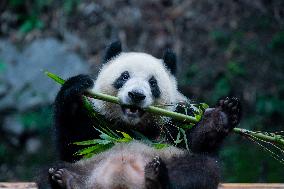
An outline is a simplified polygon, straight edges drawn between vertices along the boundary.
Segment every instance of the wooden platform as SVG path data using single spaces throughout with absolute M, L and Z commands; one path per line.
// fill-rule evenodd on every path
M 219 189 L 284 189 L 284 184 L 277 183 L 273 184 L 267 184 L 249 183 L 250 184 L 242 183 L 223 183 L 225 184 L 220 184 Z M 14 183 L 10 183 L 0 182 L 0 189 L 37 189 L 37 187 L 35 183 Z
M 279 188 L 284 189 L 284 184 L 277 183 L 273 184 L 269 184 L 265 183 L 261 184 L 257 183 L 223 183 L 225 184 L 220 184 L 219 189 L 281 189 Z

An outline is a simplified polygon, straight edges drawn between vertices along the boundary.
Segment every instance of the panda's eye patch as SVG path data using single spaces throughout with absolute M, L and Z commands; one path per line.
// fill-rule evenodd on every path
M 123 80 L 128 80 L 130 76 L 129 75 L 128 71 L 126 71 L 122 73 L 121 76 Z
M 159 88 L 158 83 L 155 77 L 153 75 L 149 80 L 149 82 L 148 80 L 151 90 L 152 94 L 155 98 L 159 98 L 161 93 Z
M 149 83 L 151 87 L 155 87 L 157 85 L 157 81 L 155 79 L 151 79 L 150 78 Z
M 117 89 L 121 88 L 126 82 L 130 77 L 130 75 L 128 71 L 123 71 L 125 72 L 121 73 L 121 75 L 117 78 L 113 84 L 113 86 Z

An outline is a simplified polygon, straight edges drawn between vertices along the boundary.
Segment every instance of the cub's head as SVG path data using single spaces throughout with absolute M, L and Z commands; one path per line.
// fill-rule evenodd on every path
M 145 123 L 153 121 L 153 119 L 157 119 L 142 109 L 152 105 L 165 105 L 165 109 L 173 110 L 174 106 L 166 106 L 169 104 L 174 104 L 181 100 L 185 100 L 185 98 L 177 89 L 177 84 L 175 79 L 176 63 L 176 57 L 174 53 L 170 51 L 165 51 L 163 59 L 158 59 L 146 53 L 130 52 L 122 52 L 121 46 L 120 42 L 113 42 L 107 49 L 104 60 L 104 64 L 98 75 L 94 86 L 93 91 L 107 94 L 117 96 L 123 105 L 122 106 L 98 100 L 94 100 L 94 105 L 96 110 L 110 119 L 120 120 L 128 124 L 133 125 L 143 122 Z M 124 105 L 132 105 L 131 107 Z

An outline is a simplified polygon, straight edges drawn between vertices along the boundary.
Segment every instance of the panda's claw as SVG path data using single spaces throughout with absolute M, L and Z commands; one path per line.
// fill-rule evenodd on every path
M 65 98 L 63 99 L 68 99 L 82 94 L 88 90 L 89 89 L 93 87 L 94 83 L 93 79 L 88 75 L 84 75 L 82 74 L 77 76 L 69 78 L 65 83 L 64 83 L 59 93 L 60 94 Z
M 53 181 L 54 182 L 62 188 L 65 188 L 67 182 L 67 179 L 71 178 L 70 177 L 70 175 L 66 169 L 62 168 L 56 169 L 58 168 L 51 168 L 49 169 L 49 173 L 51 177 L 51 178 Z
M 49 168 L 48 173 L 49 171 L 49 175 L 50 174 L 54 173 L 55 169 L 53 168 Z
M 218 107 L 227 115 L 229 123 L 229 126 L 232 128 L 236 126 L 239 123 L 241 115 L 241 105 L 239 99 L 235 97 L 233 97 L 231 98 L 227 97 L 224 99 L 219 100 L 217 107 Z
M 162 170 L 164 165 L 160 157 L 156 156 L 154 159 L 147 164 L 146 163 L 145 170 L 145 176 L 153 179 L 158 177 L 161 171 L 161 168 Z

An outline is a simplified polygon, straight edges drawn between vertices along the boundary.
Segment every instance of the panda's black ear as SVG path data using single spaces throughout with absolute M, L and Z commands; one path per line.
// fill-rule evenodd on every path
M 113 42 L 107 47 L 103 61 L 103 63 L 106 63 L 107 62 L 114 57 L 118 55 L 122 52 L 121 42 L 120 41 L 117 41 Z
M 176 73 L 177 66 L 176 63 L 177 65 L 176 55 L 172 50 L 168 49 L 164 52 L 163 59 L 163 60 L 166 66 L 170 71 L 174 76 Z

